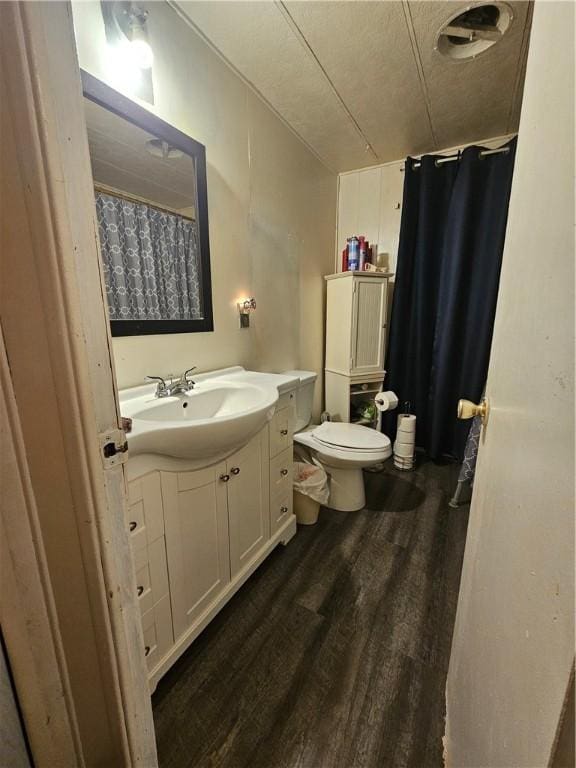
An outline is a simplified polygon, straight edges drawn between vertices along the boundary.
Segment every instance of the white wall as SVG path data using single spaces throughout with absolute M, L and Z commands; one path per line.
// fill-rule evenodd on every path
M 447 765 L 457 768 L 478 766 L 500 768 L 543 768 L 549 764 L 574 658 L 574 53 L 574 3 L 538 1 L 535 5 L 492 348 L 486 392 L 492 406 L 479 451 L 447 685 Z
M 336 251 L 336 270 L 340 271 L 341 253 L 346 243 L 347 238 L 355 234 L 364 234 L 371 243 L 377 244 L 377 252 L 385 252 L 390 254 L 389 266 L 395 272 L 400 230 L 404 175 L 404 158 L 397 161 L 365 169 L 341 173 L 338 177 L 338 201 Z M 510 139 L 512 135 L 488 139 L 477 143 L 492 148 L 501 145 Z M 464 146 L 440 150 L 444 154 L 453 154 Z
M 333 263 L 336 199 L 336 175 L 326 169 L 299 140 L 166 3 L 148 3 L 150 41 L 154 51 L 155 106 L 142 105 L 206 146 L 209 219 L 215 331 L 211 333 L 114 338 L 114 352 L 119 388 L 140 383 L 146 374 L 177 373 L 194 364 L 202 371 L 235 364 L 271 371 L 300 367 L 323 371 L 323 275 L 332 271 Z M 99 2 L 73 2 L 80 67 L 120 90 L 109 67 Z M 240 330 L 235 299 L 245 296 L 255 296 L 258 305 L 249 330 Z M 321 382 L 316 386 L 316 410 L 320 409 Z

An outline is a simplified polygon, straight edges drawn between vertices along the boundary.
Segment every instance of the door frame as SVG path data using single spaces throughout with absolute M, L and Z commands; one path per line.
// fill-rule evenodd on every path
M 7 412 L 1 468 L 11 483 L 2 489 L 1 521 L 8 535 L 3 536 L 0 615 L 9 660 L 33 758 L 37 765 L 157 766 L 154 730 L 134 577 L 124 514 L 126 499 L 124 468 L 120 461 L 105 462 L 101 447 L 102 439 L 122 440 L 102 270 L 99 256 L 92 181 L 70 2 L 30 3 L 0 3 L 0 51 L 3 125 L 1 191 L 3 201 L 0 302 L 2 408 Z

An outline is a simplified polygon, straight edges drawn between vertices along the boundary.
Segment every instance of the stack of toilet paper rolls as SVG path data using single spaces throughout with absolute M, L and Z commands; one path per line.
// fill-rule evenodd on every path
M 408 413 L 402 413 L 398 415 L 396 439 L 394 445 L 394 464 L 398 469 L 405 470 L 409 470 L 413 469 L 414 463 L 416 416 Z

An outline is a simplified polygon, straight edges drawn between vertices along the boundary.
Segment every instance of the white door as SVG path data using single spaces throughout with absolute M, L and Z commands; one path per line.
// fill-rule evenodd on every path
M 383 370 L 384 358 L 387 288 L 387 280 L 359 277 L 354 279 L 354 289 L 352 331 L 352 352 L 351 373 L 355 374 L 377 372 Z
M 8 573 L 15 578 L 11 589 L 3 589 L 0 609 L 3 633 L 35 765 L 157 765 L 153 722 L 136 591 L 124 515 L 125 472 L 117 457 L 103 459 L 100 441 L 121 442 L 103 278 L 98 249 L 93 187 L 70 3 L 51 4 L 0 3 L 0 119 L 0 198 L 2 202 L 0 327 L 9 367 L 4 369 L 4 348 L 0 349 L 3 400 L 9 412 L 9 443 L 3 434 L 0 442 L 14 468 L 9 486 L 20 495 L 2 507 L 2 525 L 9 523 L 10 558 L 1 557 L 3 587 Z M 25 513 L 14 518 L 15 508 Z
M 230 479 L 226 482 L 228 502 L 228 514 L 230 534 L 230 564 L 232 578 L 250 562 L 269 537 L 270 522 L 269 517 L 269 493 L 267 444 L 268 440 L 267 430 L 264 430 L 228 460 L 226 466 L 226 474 Z
M 227 504 L 226 497 L 226 468 L 224 463 L 204 470 L 185 472 L 162 472 L 162 491 L 164 506 L 166 547 L 175 641 L 199 618 L 230 581 Z
M 548 766 L 574 658 L 574 328 L 574 83 L 573 52 L 574 6 L 570 3 L 536 3 L 535 7 L 498 304 L 487 389 L 491 409 L 479 453 L 447 687 L 447 764 L 454 766 Z

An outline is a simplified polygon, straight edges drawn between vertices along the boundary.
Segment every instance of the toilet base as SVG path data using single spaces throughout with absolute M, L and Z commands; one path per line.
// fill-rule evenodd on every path
M 350 512 L 358 511 L 364 508 L 366 503 L 366 499 L 363 474 L 361 468 L 344 469 L 340 469 L 329 467 L 325 467 L 330 477 L 330 495 L 327 506 L 332 509 L 339 511 Z

